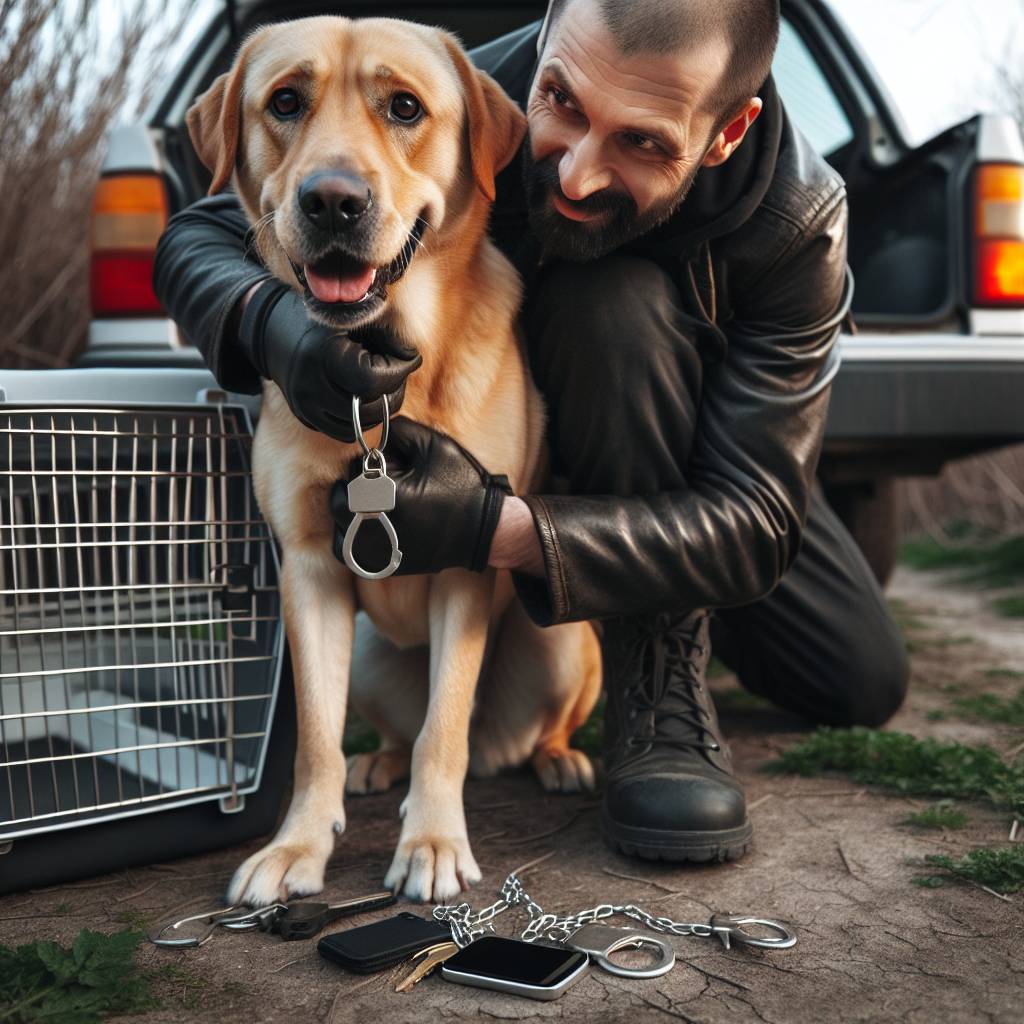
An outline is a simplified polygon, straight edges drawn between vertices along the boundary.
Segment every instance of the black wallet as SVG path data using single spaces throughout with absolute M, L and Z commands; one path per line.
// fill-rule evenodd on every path
M 448 924 L 422 918 L 408 912 L 403 912 L 394 917 L 327 935 L 319 941 L 317 948 L 320 955 L 346 969 L 358 973 L 371 973 L 385 969 L 406 960 L 421 950 L 438 943 L 451 940 L 452 934 Z

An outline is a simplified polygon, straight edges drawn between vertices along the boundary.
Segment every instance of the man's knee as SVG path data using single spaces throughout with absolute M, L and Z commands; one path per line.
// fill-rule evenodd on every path
M 862 636 L 833 662 L 835 703 L 829 724 L 840 726 L 855 726 L 879 727 L 888 721 L 904 702 L 909 687 L 910 665 L 905 646 L 896 628 L 891 632 L 875 637 Z

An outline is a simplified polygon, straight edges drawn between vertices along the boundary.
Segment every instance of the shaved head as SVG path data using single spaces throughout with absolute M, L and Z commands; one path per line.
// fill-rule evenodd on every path
M 596 259 L 663 224 L 684 201 L 701 168 L 723 164 L 741 143 L 764 103 L 758 94 L 769 74 L 779 29 L 779 0 L 552 0 L 545 26 L 538 38 L 538 64 L 527 100 L 528 143 L 523 152 L 524 188 L 531 225 L 547 256 L 582 261 Z
M 728 42 L 730 55 L 716 84 L 711 88 L 702 105 L 703 112 L 714 118 L 715 134 L 722 130 L 746 101 L 755 96 L 770 72 L 779 34 L 779 0 L 551 0 L 547 35 L 569 6 L 577 4 L 592 8 L 611 34 L 623 55 L 683 53 L 704 51 L 723 38 Z

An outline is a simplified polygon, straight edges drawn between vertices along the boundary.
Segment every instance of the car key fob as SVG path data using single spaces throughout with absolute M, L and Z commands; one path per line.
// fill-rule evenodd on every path
M 288 904 L 284 910 L 277 915 L 273 923 L 273 931 L 287 941 L 312 938 L 328 925 L 345 916 L 362 913 L 392 905 L 397 902 L 397 898 L 389 889 L 366 897 L 353 898 L 331 905 L 319 902 L 296 902 Z
M 407 912 L 403 912 L 394 917 L 327 935 L 318 942 L 317 948 L 320 955 L 346 969 L 358 973 L 373 973 L 395 965 L 431 946 L 451 939 L 452 934 L 448 925 Z

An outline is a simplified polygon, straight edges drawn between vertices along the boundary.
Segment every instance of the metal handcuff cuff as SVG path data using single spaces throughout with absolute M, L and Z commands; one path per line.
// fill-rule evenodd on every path
M 434 907 L 433 918 L 450 924 L 455 944 L 462 948 L 493 928 L 491 919 L 518 904 L 526 905 L 531 920 L 521 934 L 521 940 L 530 943 L 542 939 L 588 953 L 592 962 L 607 972 L 625 977 L 650 978 L 666 974 L 675 964 L 675 952 L 670 944 L 641 930 L 621 928 L 595 923 L 619 914 L 632 918 L 653 931 L 706 938 L 717 936 L 728 950 L 733 943 L 755 947 L 781 949 L 792 947 L 798 940 L 781 922 L 744 915 L 714 914 L 708 924 L 675 922 L 665 917 L 656 917 L 632 904 L 618 905 L 602 904 L 562 918 L 546 912 L 528 895 L 514 871 L 506 879 L 501 890 L 501 899 L 473 915 L 469 903 Z M 658 952 L 660 959 L 649 967 L 633 968 L 612 962 L 608 955 L 623 948 L 654 947 Z M 760 925 L 774 934 L 765 938 L 746 931 L 745 925 Z
M 386 393 L 383 397 L 383 430 L 379 446 L 370 448 L 364 436 L 360 419 L 360 397 L 352 395 L 352 420 L 356 437 L 363 451 L 363 469 L 361 474 L 347 483 L 348 508 L 354 515 L 345 533 L 342 550 L 343 559 L 350 570 L 362 578 L 372 580 L 385 578 L 393 574 L 401 563 L 402 555 L 394 527 L 386 513 L 394 509 L 396 501 L 396 485 L 388 476 L 383 450 L 387 443 L 389 431 L 389 405 Z M 390 564 L 378 571 L 365 570 L 355 559 L 353 548 L 357 532 L 367 518 L 377 518 L 388 535 L 392 550 Z

